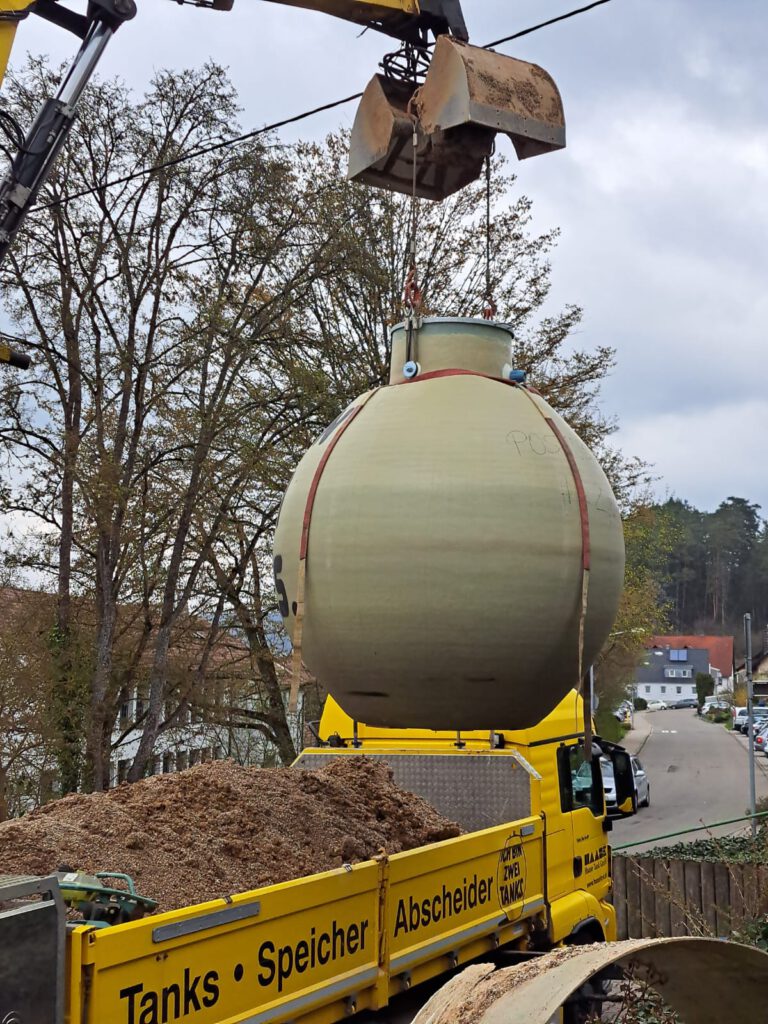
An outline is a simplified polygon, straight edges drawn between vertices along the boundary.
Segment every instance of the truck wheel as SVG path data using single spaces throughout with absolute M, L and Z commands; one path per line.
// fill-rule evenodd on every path
M 563 1008 L 563 1024 L 587 1024 L 601 1020 L 604 998 L 607 994 L 607 982 L 596 975 L 590 979 L 576 992 L 572 994 L 568 1002 Z M 565 941 L 565 945 L 570 946 L 589 945 L 606 941 L 601 929 L 596 925 L 583 928 Z

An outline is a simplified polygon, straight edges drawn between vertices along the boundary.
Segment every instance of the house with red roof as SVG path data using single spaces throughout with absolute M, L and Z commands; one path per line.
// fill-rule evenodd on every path
M 650 649 L 681 651 L 690 649 L 707 651 L 711 673 L 716 683 L 716 692 L 721 689 L 732 689 L 734 678 L 734 636 L 700 635 L 668 635 L 653 637 L 648 645 Z

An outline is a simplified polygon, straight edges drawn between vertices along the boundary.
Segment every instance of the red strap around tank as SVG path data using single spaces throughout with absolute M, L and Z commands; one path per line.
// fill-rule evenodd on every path
M 296 606 L 293 636 L 292 673 L 289 701 L 289 713 L 296 713 L 301 676 L 303 635 L 305 612 L 305 592 L 309 538 L 313 510 L 317 493 L 322 476 L 329 459 L 342 435 L 379 389 L 368 393 L 365 399 L 351 409 L 349 413 L 332 433 L 326 448 L 315 470 L 305 505 L 300 542 L 299 561 L 296 586 Z
M 584 761 L 592 761 L 592 709 L 590 705 L 590 693 L 585 687 L 584 664 L 584 646 L 586 618 L 588 609 L 591 557 L 591 544 L 589 514 L 584 485 L 574 454 L 563 432 L 538 404 L 529 391 L 523 388 L 528 398 L 554 433 L 568 462 L 577 492 L 581 530 L 582 552 L 582 572 L 578 632 L 577 671 L 576 689 L 580 692 L 585 703 L 584 729 Z
M 473 376 L 480 377 L 518 388 L 523 391 L 555 436 L 568 463 L 576 490 L 578 503 L 582 550 L 582 572 L 578 630 L 577 677 L 577 688 L 583 692 L 583 660 L 585 627 L 588 604 L 591 557 L 591 542 L 588 506 L 582 477 L 572 449 L 566 437 L 562 431 L 533 398 L 534 393 L 540 398 L 539 392 L 529 386 L 469 370 L 458 368 L 447 368 L 426 373 L 399 383 L 411 383 L 444 377 L 459 376 Z M 592 735 L 591 708 L 585 714 L 585 759 L 591 758 Z
M 518 385 L 514 382 L 479 372 L 461 368 L 446 368 L 446 369 L 431 371 L 421 374 L 413 378 L 397 382 L 397 386 L 404 384 L 412 384 L 443 377 L 460 376 L 473 376 L 494 381 L 514 387 Z

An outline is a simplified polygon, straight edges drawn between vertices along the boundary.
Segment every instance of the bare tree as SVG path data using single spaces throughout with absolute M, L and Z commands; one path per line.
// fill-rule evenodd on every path
M 227 504 L 250 470 L 233 455 L 239 428 L 260 404 L 258 348 L 274 343 L 293 298 L 314 272 L 314 258 L 291 246 L 291 238 L 306 210 L 289 164 L 267 146 L 254 143 L 227 154 L 203 156 L 104 190 L 101 184 L 135 168 L 164 162 L 231 129 L 237 114 L 233 90 L 220 67 L 208 66 L 196 72 L 158 74 L 148 94 L 137 102 L 115 81 L 95 87 L 41 201 L 48 208 L 33 218 L 4 275 L 10 312 L 36 348 L 36 372 L 5 392 L 2 440 L 24 464 L 23 477 L 7 507 L 30 515 L 59 536 L 58 559 L 49 566 L 58 588 L 59 693 L 71 687 L 71 666 L 68 659 L 72 591 L 90 595 L 96 606 L 94 657 L 86 731 L 85 786 L 103 789 L 109 782 L 109 749 L 121 684 L 113 662 L 120 602 L 139 602 L 146 624 L 137 639 L 136 664 L 151 647 L 149 707 L 131 778 L 142 775 L 162 726 L 168 659 L 174 624 L 189 606 L 205 556 L 190 541 L 194 512 L 205 506 L 204 548 L 220 527 Z M 15 82 L 13 99 L 19 110 L 31 111 L 51 74 L 37 61 Z

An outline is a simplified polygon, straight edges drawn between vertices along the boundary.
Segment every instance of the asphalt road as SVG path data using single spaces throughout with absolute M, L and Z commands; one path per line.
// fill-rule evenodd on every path
M 642 743 L 638 756 L 649 776 L 651 791 L 651 807 L 641 809 L 634 817 L 615 821 L 612 837 L 613 846 L 643 841 L 630 852 L 638 852 L 649 845 L 671 845 L 681 839 L 672 839 L 654 844 L 645 841 L 670 832 L 737 817 L 745 813 L 749 800 L 747 741 L 738 734 L 728 732 L 721 726 L 700 720 L 692 710 L 683 709 L 636 714 L 636 732 L 627 735 L 627 748 L 635 752 Z M 755 758 L 757 799 L 768 796 L 768 758 L 761 754 Z M 683 839 L 694 839 L 743 831 L 744 825 L 732 825 L 693 833 Z

